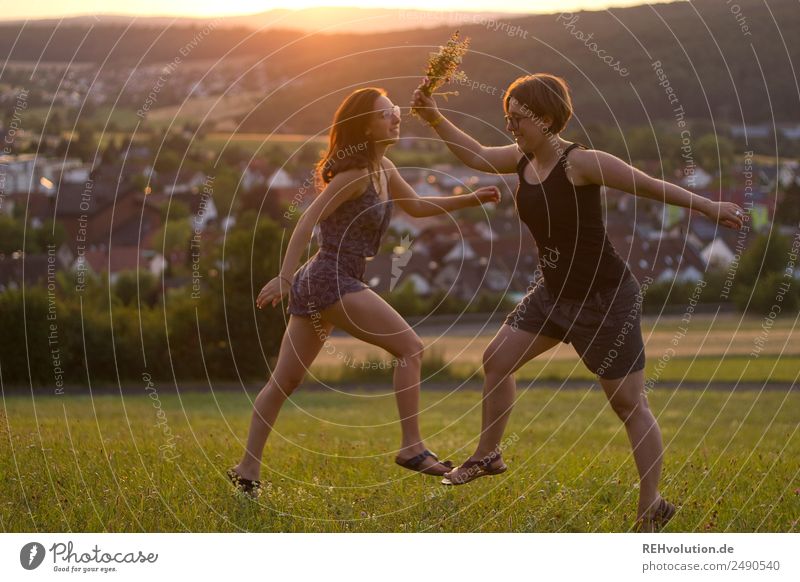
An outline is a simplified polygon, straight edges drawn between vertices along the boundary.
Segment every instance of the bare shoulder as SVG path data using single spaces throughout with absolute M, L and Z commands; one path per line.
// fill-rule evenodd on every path
M 581 147 L 576 147 L 568 152 L 567 157 L 566 173 L 569 180 L 573 185 L 578 186 L 589 185 L 595 182 L 590 178 L 593 175 L 592 168 L 596 163 L 597 159 L 597 150 L 585 149 Z
M 578 147 L 571 149 L 567 156 L 567 175 L 570 182 L 577 186 L 588 185 L 596 183 L 597 170 L 602 159 L 611 155 L 599 150 Z
M 568 155 L 569 161 L 578 167 L 582 167 L 591 164 L 595 163 L 599 156 L 606 155 L 605 152 L 598 150 L 579 147 L 571 149 Z
M 330 189 L 334 196 L 345 198 L 355 198 L 364 192 L 369 184 L 369 171 L 365 168 L 353 168 L 342 171 L 336 174 L 328 185 L 326 189 Z
M 396 172 L 397 168 L 395 164 L 387 157 L 384 156 L 381 160 L 381 166 L 384 171 L 391 172 Z
M 336 174 L 331 182 L 332 185 L 335 181 L 338 188 L 353 189 L 358 190 L 361 186 L 366 187 L 369 182 L 369 170 L 366 168 L 350 168 L 349 170 L 345 170 Z
M 402 186 L 404 181 L 396 165 L 388 158 L 384 157 L 381 161 L 381 166 L 389 183 L 395 188 Z
M 356 182 L 367 178 L 369 174 L 368 168 L 351 168 L 335 174 L 337 175 L 333 178 L 343 184 Z

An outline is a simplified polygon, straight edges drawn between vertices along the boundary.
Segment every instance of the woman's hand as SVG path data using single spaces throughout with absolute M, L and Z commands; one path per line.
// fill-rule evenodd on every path
M 726 202 L 711 202 L 704 214 L 712 221 L 733 229 L 739 229 L 743 226 L 744 220 L 744 213 L 741 207 L 734 203 Z
M 490 203 L 499 204 L 501 197 L 500 190 L 495 186 L 487 186 L 477 190 L 473 193 L 477 198 L 480 205 Z
M 416 113 L 424 120 L 431 124 L 441 117 L 438 107 L 433 97 L 425 95 L 421 89 L 426 86 L 429 81 L 426 76 L 421 85 L 415 90 L 411 104 Z
M 256 306 L 260 309 L 271 302 L 273 307 L 276 306 L 289 291 L 290 284 L 288 279 L 282 276 L 278 276 L 269 281 L 261 290 L 256 300 Z

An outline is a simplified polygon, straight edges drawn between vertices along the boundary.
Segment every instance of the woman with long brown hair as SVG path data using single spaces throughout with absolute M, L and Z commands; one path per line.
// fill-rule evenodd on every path
M 417 90 L 411 103 L 461 162 L 479 171 L 502 174 L 518 173 L 519 183 L 515 201 L 520 218 L 529 228 L 538 246 L 539 264 L 532 289 L 515 309 L 485 351 L 482 362 L 485 376 L 481 432 L 477 449 L 467 461 L 445 476 L 444 484 L 460 485 L 482 476 L 499 474 L 507 470 L 499 448 L 515 399 L 514 373 L 525 363 L 562 342 L 572 344 L 587 367 L 596 374 L 614 412 L 625 425 L 640 479 L 636 528 L 653 532 L 664 526 L 676 512 L 675 506 L 662 498 L 659 491 L 663 454 L 662 436 L 656 419 L 650 409 L 644 389 L 645 354 L 641 331 L 641 292 L 637 281 L 608 239 L 602 214 L 601 185 L 696 211 L 726 227 L 741 228 L 743 210 L 733 203 L 713 202 L 673 184 L 651 177 L 610 154 L 565 141 L 560 135 L 572 115 L 572 103 L 566 81 L 553 75 L 542 73 L 518 78 L 508 87 L 503 100 L 507 129 L 517 143 L 500 147 L 486 147 L 458 128 L 439 111 L 434 99 Z
M 246 451 L 239 464 L 228 470 L 228 476 L 239 489 L 257 496 L 263 448 L 283 404 L 301 382 L 334 326 L 357 338 L 386 350 L 398 360 L 394 368 L 394 386 L 402 433 L 401 445 L 395 460 L 399 465 L 418 472 L 441 476 L 453 467 L 449 462 L 442 462 L 425 447 L 418 425 L 419 391 L 423 345 L 421 340 L 400 315 L 363 281 L 366 258 L 376 254 L 389 223 L 394 202 L 412 217 L 430 216 L 499 200 L 499 192 L 495 187 L 483 188 L 467 195 L 420 198 L 385 155 L 387 149 L 398 141 L 401 121 L 400 108 L 392 103 L 381 88 L 364 88 L 351 93 L 336 111 L 330 132 L 328 149 L 317 166 L 317 178 L 321 191 L 299 219 L 290 239 L 279 274 L 262 288 L 256 301 L 258 308 L 277 305 L 288 292 L 290 317 L 273 374 L 255 400 Z M 319 228 L 319 252 L 296 271 L 297 266 L 317 224 Z

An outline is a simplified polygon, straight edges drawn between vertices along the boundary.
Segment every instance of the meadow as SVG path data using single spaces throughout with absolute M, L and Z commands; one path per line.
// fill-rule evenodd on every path
M 164 387 L 157 401 L 147 394 L 46 397 L 17 396 L 4 398 L 0 471 L 4 494 L 0 509 L 2 531 L 155 532 L 159 531 L 366 532 L 618 532 L 631 528 L 637 496 L 637 478 L 624 431 L 598 389 L 537 388 L 522 390 L 508 430 L 505 456 L 510 471 L 456 488 L 441 486 L 437 478 L 405 471 L 392 463 L 399 436 L 392 391 L 301 390 L 287 405 L 265 453 L 264 493 L 254 501 L 233 493 L 223 473 L 242 453 L 254 392 L 222 392 L 167 395 Z M 800 395 L 795 391 L 720 391 L 659 388 L 649 398 L 662 426 L 666 450 L 662 494 L 682 507 L 667 531 L 728 532 L 797 532 L 800 515 Z M 479 426 L 479 391 L 425 392 L 423 399 L 423 431 L 431 449 L 459 463 L 470 452 Z
M 520 370 L 518 400 L 508 428 L 504 455 L 510 471 L 453 489 L 440 485 L 439 479 L 406 471 L 393 463 L 400 437 L 389 370 L 355 371 L 355 366 L 336 365 L 339 352 L 371 365 L 388 361 L 385 355 L 338 336 L 313 370 L 316 377 L 295 393 L 285 407 L 264 454 L 264 493 L 255 501 L 234 493 L 224 475 L 242 454 L 254 398 L 262 382 L 248 383 L 246 389 L 212 384 L 214 391 L 180 383 L 96 387 L 93 396 L 67 389 L 62 397 L 43 387 L 30 393 L 4 391 L 0 419 L 0 478 L 5 495 L 0 502 L 0 527 L 3 531 L 154 532 L 159 531 L 366 532 L 627 532 L 634 521 L 638 482 L 626 434 L 593 378 L 565 345 Z M 674 346 L 675 321 L 647 319 L 644 326 L 648 352 L 649 401 L 661 424 L 666 451 L 661 493 L 681 507 L 667 532 L 797 532 L 800 513 L 800 392 L 795 388 L 800 361 L 791 321 L 777 320 L 758 359 L 747 354 L 762 323 L 697 317 L 690 331 Z M 480 425 L 479 354 L 496 327 L 491 325 L 480 331 L 465 326 L 422 335 L 429 348 L 422 402 L 422 428 L 429 448 L 459 464 L 472 452 Z M 659 358 L 672 345 L 675 355 L 659 369 Z

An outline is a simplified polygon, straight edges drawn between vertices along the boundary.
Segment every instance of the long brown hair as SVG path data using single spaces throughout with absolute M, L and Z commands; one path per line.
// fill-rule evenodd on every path
M 375 102 L 379 97 L 386 95 L 386 90 L 379 88 L 370 87 L 356 90 L 345 99 L 336 111 L 330 131 L 327 150 L 316 165 L 316 180 L 319 190 L 323 189 L 338 173 L 355 168 L 369 168 L 374 158 L 374 143 L 366 132 L 370 119 L 370 114 L 374 112 Z

